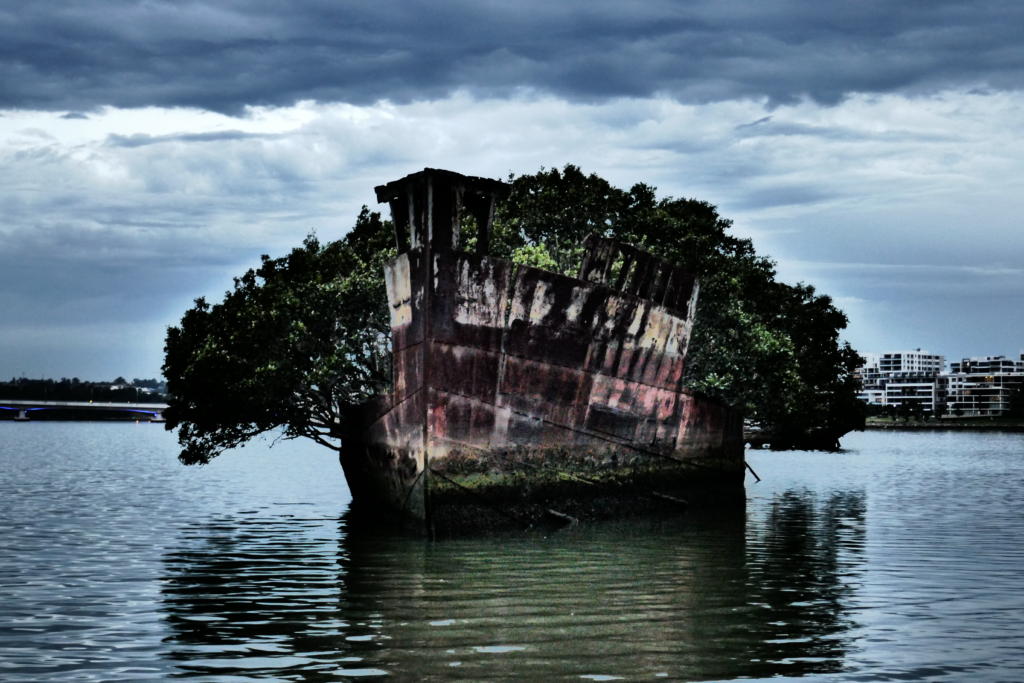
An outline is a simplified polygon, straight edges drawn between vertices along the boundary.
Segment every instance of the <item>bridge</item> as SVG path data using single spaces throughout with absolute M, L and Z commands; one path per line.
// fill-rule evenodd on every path
M 17 421 L 29 421 L 33 414 L 37 414 L 41 411 L 58 411 L 73 412 L 79 415 L 92 412 L 109 414 L 114 413 L 124 413 L 126 418 L 134 416 L 138 419 L 145 419 L 152 422 L 164 422 L 163 411 L 169 406 L 165 403 L 103 403 L 88 401 L 52 401 L 8 400 L 0 399 L 0 411 L 16 413 L 13 419 Z

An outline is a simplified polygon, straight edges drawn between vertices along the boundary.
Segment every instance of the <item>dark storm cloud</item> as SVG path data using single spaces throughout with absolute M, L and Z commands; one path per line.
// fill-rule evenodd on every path
M 811 125 L 795 123 L 775 123 L 769 115 L 754 122 L 735 126 L 736 138 L 749 138 L 783 136 L 802 136 L 819 140 L 846 141 L 868 141 L 872 140 L 882 142 L 888 141 L 897 142 L 934 142 L 951 139 L 950 135 L 939 135 L 923 133 L 911 130 L 867 131 L 850 127 Z
M 738 210 L 757 208 L 757 209 L 798 205 L 820 202 L 838 197 L 836 192 L 808 184 L 797 185 L 787 184 L 777 184 L 764 188 L 747 190 L 740 199 L 734 203 Z
M 742 124 L 735 127 L 737 131 L 762 125 L 766 124 L 772 120 L 772 116 L 766 116 L 758 119 L 754 121 Z
M 278 139 L 283 136 L 272 134 L 266 134 L 248 133 L 240 131 L 219 131 L 217 132 L 154 136 L 145 134 L 122 135 L 114 134 L 107 137 L 107 144 L 112 146 L 130 148 L 172 142 L 214 142 L 253 139 Z
M 443 96 L 460 87 L 479 95 L 504 95 L 514 88 L 534 89 L 583 100 L 665 93 L 691 103 L 750 97 L 781 103 L 804 97 L 831 104 L 854 92 L 928 91 L 951 86 L 990 89 L 1018 89 L 1024 82 L 1024 50 L 1020 48 L 1019 29 L 1024 23 L 1024 2 L 994 0 L 967 3 L 962 0 L 829 2 L 814 0 L 762 3 L 739 0 L 612 2 L 593 0 L 554 3 L 529 0 L 513 3 L 459 0 L 442 3 L 345 1 L 261 2 L 233 0 L 182 3 L 147 1 L 9 3 L 0 15 L 0 107 L 83 110 L 101 106 L 191 106 L 233 113 L 245 105 L 284 105 L 303 99 L 365 103 L 385 98 L 399 102 Z

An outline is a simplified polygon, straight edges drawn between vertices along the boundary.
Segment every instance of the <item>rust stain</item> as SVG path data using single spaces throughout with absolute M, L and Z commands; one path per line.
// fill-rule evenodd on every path
M 477 218 L 480 245 L 487 246 L 494 203 L 508 188 L 495 181 L 428 169 L 376 189 L 380 200 L 391 203 L 400 255 L 386 267 L 385 278 L 391 311 L 394 379 L 392 394 L 371 403 L 355 422 L 364 426 L 345 439 L 342 462 L 355 497 L 386 504 L 428 524 L 468 525 L 531 518 L 554 505 L 585 513 L 590 508 L 580 500 L 615 500 L 616 513 L 711 490 L 742 495 L 743 458 L 741 418 L 727 407 L 687 392 L 681 382 L 699 288 L 695 277 L 630 245 L 591 236 L 579 279 L 459 250 L 459 216 L 467 211 Z

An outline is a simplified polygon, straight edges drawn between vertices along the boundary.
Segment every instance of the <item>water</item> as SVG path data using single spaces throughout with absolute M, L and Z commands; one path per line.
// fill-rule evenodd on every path
M 583 527 L 559 532 L 433 542 L 365 531 L 348 514 L 349 497 L 334 455 L 303 442 L 259 443 L 197 469 L 177 465 L 173 438 L 154 424 L 0 422 L 0 681 L 153 680 L 194 677 L 206 681 L 298 680 L 327 681 L 378 677 L 436 679 L 715 680 L 812 676 L 829 680 L 1024 681 L 1024 515 L 1024 436 L 1018 434 L 866 433 L 849 436 L 842 454 L 750 452 L 747 458 L 765 481 L 748 480 L 747 507 L 710 519 L 691 513 L 680 519 Z

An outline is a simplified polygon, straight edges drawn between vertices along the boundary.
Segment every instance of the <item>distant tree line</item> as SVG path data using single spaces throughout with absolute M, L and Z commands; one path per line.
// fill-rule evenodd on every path
M 950 410 L 946 405 L 942 404 L 937 405 L 934 410 L 925 410 L 920 403 L 911 402 L 898 405 L 888 405 L 866 404 L 865 410 L 868 417 L 883 418 L 894 420 L 900 419 L 907 423 L 912 420 L 927 422 L 933 418 L 939 419 L 946 415 Z
M 0 383 L 0 399 L 15 400 L 54 401 L 163 403 L 167 401 L 166 384 L 159 379 L 142 379 L 136 378 L 130 381 L 120 377 L 110 381 L 83 381 L 78 378 L 44 379 L 31 379 L 23 377 Z

